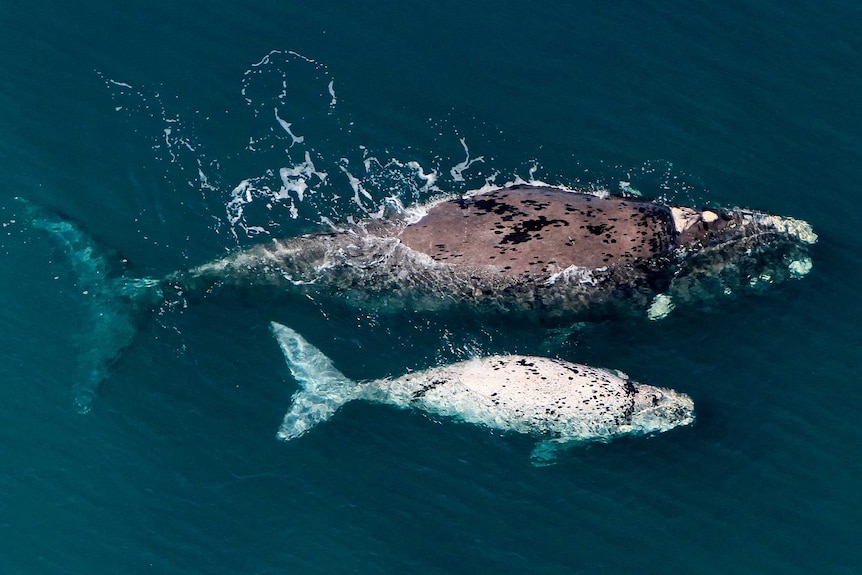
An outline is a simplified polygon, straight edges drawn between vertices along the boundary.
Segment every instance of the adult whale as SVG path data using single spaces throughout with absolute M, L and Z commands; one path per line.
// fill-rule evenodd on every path
M 807 222 L 744 209 L 702 210 L 634 199 L 530 185 L 516 185 L 407 209 L 393 209 L 387 216 L 351 225 L 337 231 L 268 241 L 161 279 L 140 279 L 112 273 L 112 266 L 95 241 L 67 220 L 25 202 L 33 225 L 49 231 L 65 248 L 87 296 L 92 324 L 82 336 L 87 351 L 82 358 L 85 374 L 77 384 L 76 403 L 85 412 L 111 362 L 133 338 L 140 309 L 243 290 L 254 298 L 254 291 L 334 296 L 342 303 L 384 311 L 466 308 L 479 313 L 505 313 L 559 322 L 637 314 L 659 319 L 678 303 L 728 296 L 806 274 L 812 268 L 807 248 L 818 239 Z
M 695 417 L 693 400 L 683 393 L 634 382 L 606 370 L 549 358 L 514 355 L 481 357 L 389 378 L 360 383 L 351 380 L 338 371 L 324 354 L 289 327 L 273 322 L 271 326 L 290 369 L 300 386 L 277 434 L 280 439 L 287 441 L 302 436 L 315 426 L 331 418 L 343 404 L 359 400 L 421 410 L 431 414 L 502 431 L 528 434 L 542 438 L 532 454 L 533 464 L 544 465 L 552 462 L 558 448 L 574 443 L 609 440 L 624 435 L 650 435 L 693 423 Z
M 663 317 L 676 303 L 727 295 L 804 275 L 812 268 L 807 247 L 818 239 L 807 222 L 748 210 L 699 210 L 634 199 L 529 185 L 517 185 L 401 211 L 334 232 L 269 241 L 171 276 L 162 282 L 165 295 L 211 294 L 226 286 L 245 288 L 257 286 L 335 296 L 351 304 L 380 310 L 437 310 L 458 305 L 481 311 L 527 312 L 539 318 L 580 319 L 622 313 Z

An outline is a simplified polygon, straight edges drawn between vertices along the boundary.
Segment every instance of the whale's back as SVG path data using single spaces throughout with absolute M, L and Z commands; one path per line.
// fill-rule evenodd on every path
M 674 227 L 669 208 L 654 203 L 634 201 L 617 197 L 602 198 L 586 193 L 571 192 L 555 188 L 513 187 L 440 203 L 430 209 L 425 217 L 401 230 L 400 239 L 404 244 L 441 262 L 459 265 L 499 267 L 502 273 L 521 274 L 552 273 L 573 266 L 592 269 L 643 259 L 649 259 L 667 252 L 672 246 Z
M 508 355 L 479 358 L 406 376 L 385 383 L 391 396 L 398 398 L 393 403 L 502 430 L 585 439 L 607 438 L 615 435 L 631 416 L 637 391 L 635 385 L 604 370 L 548 358 Z

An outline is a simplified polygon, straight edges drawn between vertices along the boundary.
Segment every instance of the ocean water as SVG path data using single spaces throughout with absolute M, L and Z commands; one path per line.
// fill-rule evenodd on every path
M 862 10 L 856 2 L 576 2 L 546 6 L 523 2 L 314 2 L 65 2 L 35 0 L 3 8 L 0 21 L 0 165 L 5 185 L 0 200 L 0 453 L 0 572 L 9 574 L 180 573 L 795 573 L 855 574 L 862 571 L 862 479 L 859 387 L 862 246 L 857 169 L 862 163 Z M 159 310 L 141 320 L 136 337 L 102 384 L 87 415 L 74 409 L 98 302 L 51 239 L 30 226 L 20 198 L 55 211 L 90 234 L 136 277 L 158 277 L 269 238 L 295 235 L 374 213 L 391 197 L 406 204 L 518 179 L 618 190 L 622 180 L 649 197 L 700 205 L 744 206 L 808 220 L 820 236 L 808 277 L 705 309 L 678 310 L 661 322 L 616 322 L 569 330 L 442 314 L 386 316 L 305 298 L 233 301 Z M 572 448 L 550 467 L 530 466 L 531 440 L 381 406 L 353 404 L 300 440 L 282 444 L 274 436 L 296 386 L 267 327 L 272 319 L 292 326 L 320 346 L 349 377 L 371 379 L 487 353 L 543 354 L 623 370 L 637 380 L 685 391 L 695 399 L 696 425 L 659 436 Z

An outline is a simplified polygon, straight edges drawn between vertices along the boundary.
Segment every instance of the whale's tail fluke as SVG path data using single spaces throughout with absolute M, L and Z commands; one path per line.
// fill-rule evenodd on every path
M 81 372 L 73 386 L 75 408 L 82 413 L 88 412 L 101 382 L 107 378 L 113 364 L 134 339 L 142 309 L 148 307 L 161 299 L 160 283 L 156 280 L 128 278 L 115 268 L 114 259 L 90 236 L 62 217 L 18 197 L 24 206 L 32 226 L 45 232 L 54 239 L 68 260 L 86 303 L 86 318 L 78 336 L 82 349 L 80 356 Z
M 307 341 L 295 331 L 283 325 L 272 322 L 271 328 L 283 352 L 288 365 L 293 375 L 300 384 L 301 388 L 293 397 L 291 408 L 286 414 L 277 434 L 278 438 L 286 441 L 301 436 L 313 427 L 329 419 L 344 404 L 358 397 L 359 385 L 342 374 L 334 367 L 330 359 Z

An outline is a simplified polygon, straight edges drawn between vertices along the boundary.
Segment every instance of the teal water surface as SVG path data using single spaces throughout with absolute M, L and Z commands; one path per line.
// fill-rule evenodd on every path
M 6 187 L 0 198 L 0 315 L 0 447 L 0 572 L 14 574 L 77 573 L 858 573 L 862 567 L 862 480 L 859 390 L 861 245 L 856 168 L 862 164 L 862 9 L 854 2 L 575 2 L 559 5 L 513 2 L 232 3 L 226 2 L 62 2 L 36 0 L 2 10 L 0 44 L 0 163 Z M 95 307 L 93 295 L 47 235 L 30 227 L 18 197 L 58 212 L 91 234 L 135 277 L 159 277 L 268 238 L 296 235 L 378 211 L 389 197 L 410 203 L 517 179 L 619 190 L 621 180 L 649 196 L 684 203 L 743 206 L 808 220 L 819 234 L 810 275 L 760 294 L 675 313 L 663 321 L 607 323 L 570 330 L 443 314 L 386 316 L 303 298 L 227 302 L 159 309 L 146 318 L 85 416 L 73 406 Z M 652 438 L 634 438 L 568 450 L 553 467 L 530 467 L 531 440 L 379 406 L 353 404 L 297 442 L 281 443 L 274 436 L 296 386 L 267 327 L 270 320 L 288 324 L 314 342 L 351 378 L 370 379 L 488 353 L 538 353 L 623 370 L 639 381 L 679 389 L 695 398 L 697 424 Z

